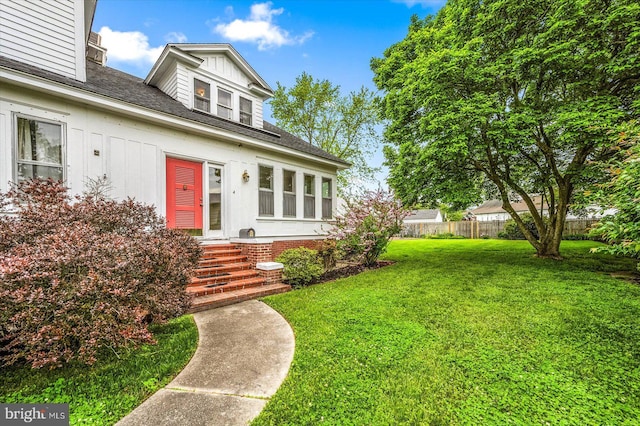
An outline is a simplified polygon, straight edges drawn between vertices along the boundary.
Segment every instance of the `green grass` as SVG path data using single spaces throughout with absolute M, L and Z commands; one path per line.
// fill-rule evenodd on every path
M 386 425 L 395 424 L 456 425 L 505 424 L 528 425 L 609 425 L 640 424 L 640 288 L 635 284 L 610 277 L 608 272 L 635 269 L 634 261 L 589 253 L 594 241 L 563 242 L 564 262 L 536 258 L 527 242 L 490 240 L 394 240 L 385 258 L 397 261 L 394 265 L 345 279 L 267 298 L 267 303 L 283 314 L 293 327 L 296 338 L 296 353 L 288 377 L 253 425 Z
M 189 361 L 196 349 L 198 340 L 197 328 L 191 315 L 187 315 L 174 320 L 165 325 L 152 328 L 158 345 L 148 345 L 121 353 L 106 355 L 92 367 L 77 365 L 55 370 L 8 367 L 0 369 L 1 380 L 0 395 L 0 403 L 70 403 L 70 424 L 112 425 L 131 411 L 157 390 L 165 386 Z

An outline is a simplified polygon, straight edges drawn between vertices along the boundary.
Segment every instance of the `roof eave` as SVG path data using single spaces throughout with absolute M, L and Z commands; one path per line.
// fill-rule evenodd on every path
M 171 44 L 165 45 L 165 47 L 159 58 L 154 64 L 147 77 L 145 78 L 144 83 L 148 85 L 156 86 L 158 81 L 165 72 L 172 64 L 174 62 L 181 62 L 194 67 L 198 67 L 202 64 L 203 59 L 196 57 L 185 52 Z
M 104 95 L 51 80 L 0 65 L 0 82 L 6 82 L 70 100 L 84 104 L 90 104 L 100 108 L 128 116 L 150 121 L 173 128 L 185 130 L 211 137 L 215 137 L 228 142 L 241 144 L 284 154 L 343 170 L 350 166 L 342 162 L 332 160 L 253 138 L 192 120 L 130 103 Z

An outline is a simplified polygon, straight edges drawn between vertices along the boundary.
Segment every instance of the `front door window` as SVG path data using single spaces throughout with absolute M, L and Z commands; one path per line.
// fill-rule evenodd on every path
M 209 166 L 208 171 L 209 197 L 209 231 L 222 231 L 222 168 L 218 166 Z

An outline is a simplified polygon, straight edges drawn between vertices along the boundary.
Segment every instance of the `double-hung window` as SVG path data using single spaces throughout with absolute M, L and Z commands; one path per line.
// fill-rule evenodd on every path
M 272 167 L 260 165 L 259 168 L 259 216 L 274 216 L 274 205 L 273 182 L 273 169 Z
M 16 145 L 17 177 L 19 181 L 31 178 L 52 178 L 60 181 L 64 180 L 64 148 L 63 125 L 59 123 L 45 121 L 18 116 L 16 124 Z
M 252 125 L 252 101 L 240 96 L 239 101 L 240 124 L 241 123 L 248 125 Z
M 283 216 L 288 217 L 296 217 L 296 198 L 295 183 L 296 175 L 295 171 L 283 170 Z
M 315 178 L 313 175 L 309 175 L 305 174 L 304 177 L 304 218 L 315 218 Z
M 210 84 L 201 81 L 197 79 L 194 79 L 194 109 L 206 112 L 210 112 Z
M 217 115 L 223 118 L 228 119 L 232 119 L 233 115 L 232 93 L 224 89 L 218 88 L 217 113 Z
M 332 218 L 332 183 L 331 179 L 327 178 L 322 178 L 322 219 L 328 219 Z

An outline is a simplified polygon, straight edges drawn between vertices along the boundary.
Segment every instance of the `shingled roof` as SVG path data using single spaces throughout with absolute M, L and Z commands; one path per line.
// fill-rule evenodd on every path
M 232 132 L 323 159 L 348 167 L 349 163 L 265 121 L 263 130 L 251 127 L 215 116 L 191 110 L 186 107 L 157 88 L 145 84 L 142 79 L 109 67 L 105 67 L 90 61 L 86 63 L 87 81 L 83 82 L 62 76 L 24 63 L 0 56 L 0 66 L 22 72 L 85 91 L 121 101 L 134 105 L 220 129 Z

